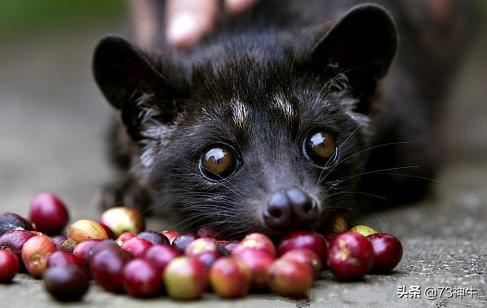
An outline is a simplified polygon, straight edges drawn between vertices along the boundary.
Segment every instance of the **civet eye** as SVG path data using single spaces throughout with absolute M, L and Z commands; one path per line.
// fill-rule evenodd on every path
M 237 170 L 238 166 L 237 154 L 234 149 L 229 146 L 225 145 L 218 145 L 211 148 L 205 152 L 201 158 L 200 163 L 200 171 L 203 176 L 211 180 L 221 180 L 227 177 L 232 174 Z
M 335 139 L 332 135 L 327 132 L 323 130 L 319 130 L 313 131 L 304 139 L 303 149 L 305 156 L 312 160 L 316 163 L 321 165 L 326 163 L 335 153 L 336 149 L 336 143 Z

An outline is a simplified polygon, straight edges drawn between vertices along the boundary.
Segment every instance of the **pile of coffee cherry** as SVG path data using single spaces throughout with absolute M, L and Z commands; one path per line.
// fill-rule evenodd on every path
M 260 233 L 250 233 L 239 241 L 224 241 L 209 229 L 201 228 L 196 235 L 169 230 L 158 232 L 145 230 L 144 218 L 137 210 L 126 208 L 113 208 L 104 212 L 98 221 L 83 219 L 76 221 L 67 227 L 65 236 L 62 232 L 68 224 L 69 216 L 66 206 L 60 198 L 51 193 L 44 193 L 33 197 L 28 220 L 17 214 L 8 212 L 0 215 L 0 283 L 9 283 L 18 272 L 25 272 L 37 278 L 42 278 L 46 290 L 56 299 L 62 301 L 79 301 L 88 291 L 91 278 L 106 291 L 114 293 L 125 293 L 138 298 L 155 297 L 164 294 L 175 300 L 192 300 L 200 298 L 206 290 L 211 290 L 223 299 L 241 297 L 253 291 L 260 292 L 271 291 L 279 295 L 295 298 L 305 296 L 315 281 L 320 278 L 323 270 L 327 269 L 340 281 L 358 280 L 368 273 L 386 273 L 392 271 L 402 259 L 402 246 L 399 240 L 390 234 L 380 233 L 368 226 L 358 225 L 347 231 L 345 219 L 339 217 L 329 232 L 322 234 L 312 231 L 295 231 L 283 237 L 276 246 L 270 238 Z

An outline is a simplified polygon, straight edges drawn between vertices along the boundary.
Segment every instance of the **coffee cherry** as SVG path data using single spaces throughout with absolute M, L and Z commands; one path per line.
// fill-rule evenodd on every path
M 359 233 L 360 234 L 363 236 L 367 237 L 367 236 L 378 233 L 378 231 L 369 226 L 365 225 L 359 225 L 356 225 L 350 229 L 350 231 Z
M 274 260 L 274 256 L 263 250 L 259 250 L 251 248 L 247 248 L 247 249 L 233 253 L 234 257 L 245 266 L 250 270 L 251 276 L 251 284 L 253 288 L 259 289 L 263 289 L 267 287 L 267 272 Z
M 209 269 L 213 263 L 217 260 L 220 255 L 220 251 L 221 247 L 220 247 L 215 239 L 211 238 L 199 238 L 190 243 L 186 248 L 185 253 L 187 256 L 196 258 L 200 261 Z
M 210 284 L 217 295 L 223 298 L 233 298 L 245 296 L 248 292 L 251 280 L 251 273 L 247 268 L 232 257 L 220 257 L 213 265 L 209 273 Z
M 136 258 L 141 258 L 145 253 L 152 245 L 152 243 L 144 239 L 143 239 L 136 237 L 126 241 L 126 242 L 122 244 L 121 248 L 129 252 L 133 256 Z
M 320 234 L 316 232 L 312 231 L 296 231 L 289 234 L 283 238 L 278 248 L 279 254 L 282 255 L 288 251 L 303 248 L 309 249 L 315 252 L 320 258 L 323 264 L 325 264 L 327 255 L 327 243 L 325 238 Z
M 29 219 L 35 226 L 37 230 L 49 235 L 58 234 L 61 232 L 68 222 L 69 218 L 68 212 L 64 203 L 55 195 L 51 193 L 43 193 L 37 195 L 32 199 L 30 209 Z
M 200 298 L 207 286 L 208 282 L 208 274 L 206 268 L 201 262 L 194 258 L 183 256 L 171 261 L 166 268 L 163 275 L 164 281 L 168 295 L 173 299 L 184 300 L 190 300 Z
M 78 243 L 88 240 L 101 240 L 108 239 L 108 235 L 102 226 L 96 222 L 91 220 L 83 219 L 75 222 L 69 226 L 67 233 L 68 238 L 72 239 Z
M 106 239 L 106 240 L 99 241 L 89 249 L 88 254 L 88 262 L 91 262 L 91 260 L 95 254 L 103 250 L 108 249 L 115 249 L 119 250 L 120 248 L 117 243 L 113 240 Z
M 150 262 L 162 273 L 171 260 L 182 255 L 182 253 L 173 247 L 166 245 L 154 245 L 148 249 L 145 253 L 143 257 L 146 260 Z
M 13 252 L 6 250 L 0 250 L 0 283 L 7 283 L 11 282 L 19 270 L 20 266 L 19 261 L 17 257 Z
M 61 266 L 51 267 L 46 270 L 43 276 L 45 289 L 56 299 L 60 301 L 78 301 L 85 295 L 89 288 L 89 281 L 83 270 L 75 266 L 63 265 Z
M 148 241 L 152 243 L 153 245 L 162 244 L 169 244 L 169 241 L 164 235 L 154 231 L 143 231 L 138 234 L 137 237 Z
M 88 268 L 89 262 L 89 255 L 90 249 L 100 242 L 99 240 L 88 240 L 80 243 L 74 248 L 73 253 L 77 258 L 80 262 L 80 263 L 84 268 Z
M 234 251 L 237 253 L 248 248 L 256 249 L 257 250 L 262 250 L 275 257 L 276 255 L 276 250 L 274 245 L 272 241 L 266 235 L 259 233 L 252 233 L 246 236 L 245 236 L 235 249 Z
M 0 249 L 4 249 L 12 251 L 20 260 L 21 258 L 21 254 L 22 248 L 25 242 L 29 239 L 37 235 L 35 232 L 23 230 L 14 230 L 3 234 L 0 238 Z
M 25 230 L 29 231 L 34 229 L 30 222 L 28 221 L 24 218 L 17 214 L 9 212 L 6 212 L 0 215 L 0 235 L 2 235 L 8 232 L 15 230 Z
M 290 259 L 296 261 L 300 263 L 306 264 L 311 267 L 315 278 L 319 277 L 322 271 L 322 264 L 320 259 L 316 253 L 311 250 L 307 249 L 297 249 L 295 250 L 291 250 L 282 255 L 280 259 Z
M 192 257 L 208 252 L 218 252 L 218 244 L 215 239 L 209 238 L 199 238 L 189 243 L 185 250 L 185 254 L 188 256 Z
M 384 233 L 378 233 L 367 236 L 367 239 L 371 242 L 374 254 L 374 261 L 372 271 L 378 273 L 383 273 L 392 271 L 399 263 L 402 259 L 403 251 L 402 244 L 397 238 L 392 235 Z
M 124 242 L 132 238 L 137 237 L 137 234 L 134 232 L 124 232 L 117 237 L 116 241 L 119 246 L 122 246 Z
M 123 292 L 123 269 L 126 263 L 132 259 L 131 254 L 119 248 L 107 248 L 100 251 L 93 255 L 90 262 L 90 268 L 91 274 L 97 283 L 107 291 L 115 293 Z
M 360 279 L 371 270 L 374 260 L 374 255 L 372 246 L 369 240 L 358 233 L 354 232 L 346 232 L 336 236 L 331 242 L 328 255 L 328 266 L 333 274 L 340 280 L 347 281 Z
M 274 262 L 269 269 L 268 276 L 268 283 L 271 289 L 276 293 L 283 296 L 293 297 L 294 298 L 306 296 L 308 290 L 312 287 L 313 281 L 313 273 L 310 266 L 307 264 L 303 263 L 287 258 L 281 258 Z
M 123 285 L 126 292 L 132 296 L 141 298 L 157 296 L 161 291 L 162 283 L 160 271 L 148 261 L 141 259 L 136 259 L 127 263 L 123 270 Z
M 141 213 L 136 210 L 131 208 L 119 207 L 115 207 L 107 210 L 102 214 L 100 219 L 100 223 L 105 225 L 109 227 L 112 231 L 116 237 L 125 232 L 133 232 L 137 233 L 143 231 L 145 227 L 145 222 L 144 218 Z
M 21 254 L 23 262 L 25 266 L 29 273 L 35 277 L 41 277 L 45 270 L 47 266 L 48 259 L 51 254 L 57 250 L 57 249 L 52 239 L 47 236 L 43 235 L 38 235 L 31 238 L 24 243 Z
M 107 226 L 103 224 L 100 223 L 100 224 L 103 228 L 107 234 L 109 240 L 110 239 L 115 239 L 115 236 L 111 229 Z
M 161 235 L 162 233 L 169 241 L 172 246 L 174 240 L 179 234 L 179 232 L 172 230 L 163 230 L 165 231 L 161 231 Z
M 79 259 L 72 253 L 61 251 L 55 251 L 48 257 L 47 266 L 47 267 L 62 266 L 76 266 L 80 267 L 84 265 L 83 264 L 81 260 Z
M 194 235 L 190 234 L 180 234 L 173 240 L 172 245 L 174 247 L 180 251 L 184 253 L 187 247 L 190 243 L 196 239 L 196 238 Z

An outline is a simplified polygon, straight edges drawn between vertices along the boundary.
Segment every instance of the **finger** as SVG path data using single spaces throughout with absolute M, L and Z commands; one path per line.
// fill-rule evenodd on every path
M 258 0 L 225 0 L 225 11 L 231 14 L 234 14 L 239 13 L 248 9 Z
M 171 46 L 183 48 L 190 47 L 194 45 L 206 34 L 212 30 L 216 17 L 218 9 L 218 0 L 169 0 L 168 3 L 167 28 L 166 36 L 168 42 Z
M 157 15 L 152 4 L 151 0 L 129 0 L 130 13 L 131 21 L 134 33 L 133 32 L 135 42 L 138 47 L 144 49 L 150 49 L 152 43 L 157 32 Z

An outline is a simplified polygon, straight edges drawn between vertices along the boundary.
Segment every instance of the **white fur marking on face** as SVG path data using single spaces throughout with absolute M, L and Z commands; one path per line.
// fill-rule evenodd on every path
M 279 95 L 274 97 L 274 99 L 272 103 L 272 107 L 283 113 L 286 118 L 291 118 L 294 116 L 294 112 L 293 107 L 289 101 Z
M 140 157 L 140 164 L 144 170 L 150 171 L 153 166 L 156 157 L 158 153 L 157 149 L 163 149 L 167 144 L 169 138 L 175 129 L 175 125 L 171 126 L 162 124 L 156 121 L 151 127 L 146 128 L 144 132 L 144 137 L 148 140 L 143 142 L 142 151 Z
M 143 168 L 148 170 L 149 168 L 150 170 L 154 162 L 154 155 L 155 157 L 154 151 L 153 149 L 149 147 L 145 147 L 142 153 L 140 158 L 140 162 Z
M 234 100 L 231 105 L 232 111 L 232 118 L 234 122 L 237 126 L 243 127 L 245 124 L 247 120 L 248 116 L 248 111 L 245 105 L 241 102 L 237 100 Z

